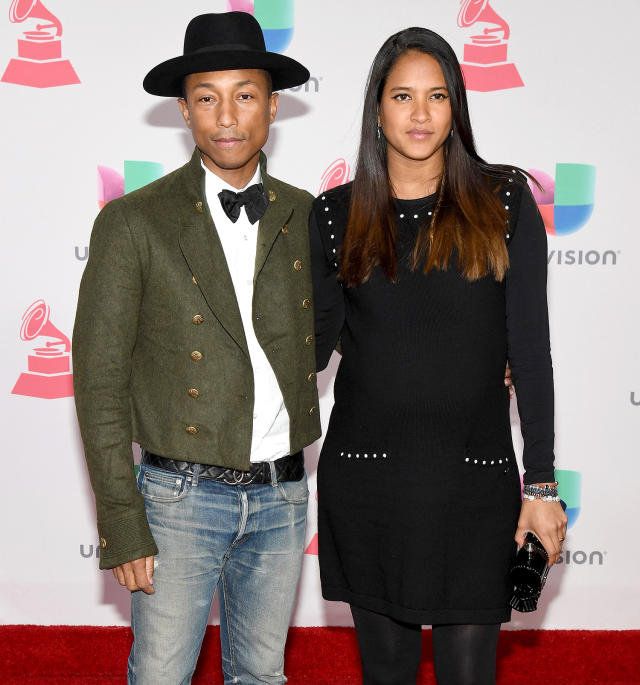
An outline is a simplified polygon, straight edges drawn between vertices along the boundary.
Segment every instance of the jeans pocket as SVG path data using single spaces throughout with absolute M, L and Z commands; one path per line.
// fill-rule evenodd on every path
M 303 477 L 298 481 L 291 481 L 279 482 L 277 486 L 282 498 L 289 503 L 307 503 L 309 495 L 306 472 Z
M 191 486 L 191 478 L 183 474 L 173 473 L 143 464 L 140 468 L 140 472 L 138 478 L 138 488 L 144 498 L 156 502 L 163 502 L 167 503 L 179 501 L 184 498 L 189 491 Z

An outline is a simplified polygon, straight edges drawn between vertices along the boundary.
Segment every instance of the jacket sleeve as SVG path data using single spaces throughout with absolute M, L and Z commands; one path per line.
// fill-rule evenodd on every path
M 337 279 L 338 272 L 332 260 L 328 258 L 324 247 L 320 229 L 313 208 L 310 217 L 310 242 L 314 304 L 316 351 L 317 371 L 325 369 L 334 349 L 338 343 L 340 334 L 344 323 L 345 309 L 342 286 Z
M 99 567 L 107 569 L 138 558 L 158 553 L 146 517 L 143 499 L 137 488 L 132 455 L 132 432 L 129 385 L 143 289 L 141 262 L 128 224 L 119 201 L 112 201 L 98 214 L 91 237 L 89 257 L 81 282 L 73 336 L 74 390 L 77 414 L 91 482 L 95 496 L 101 549 Z
M 526 186 L 522 190 L 518 215 L 509 246 L 510 265 L 506 277 L 506 297 L 508 356 L 516 392 L 524 445 L 523 460 L 525 472 L 524 479 L 525 484 L 554 481 L 554 400 L 553 373 L 550 349 L 547 297 L 547 243 L 544 225 L 532 195 Z

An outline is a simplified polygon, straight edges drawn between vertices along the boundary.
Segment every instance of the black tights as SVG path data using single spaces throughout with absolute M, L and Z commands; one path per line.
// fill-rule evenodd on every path
M 351 605 L 351 609 L 356 629 L 363 671 L 363 685 L 415 685 L 420 662 L 422 642 L 421 626 L 397 621 L 389 617 L 362 609 Z M 438 685 L 494 685 L 496 653 L 500 624 L 478 625 L 445 625 L 434 625 L 432 630 L 434 665 Z

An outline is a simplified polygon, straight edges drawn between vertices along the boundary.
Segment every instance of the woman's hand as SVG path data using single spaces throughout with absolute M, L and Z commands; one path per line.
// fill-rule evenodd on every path
M 562 550 L 562 543 L 565 538 L 568 519 L 559 502 L 548 502 L 540 500 L 531 500 L 523 499 L 515 540 L 520 547 L 524 544 L 525 537 L 527 532 L 532 532 L 540 541 L 549 555 L 548 565 L 551 566 L 558 561 Z

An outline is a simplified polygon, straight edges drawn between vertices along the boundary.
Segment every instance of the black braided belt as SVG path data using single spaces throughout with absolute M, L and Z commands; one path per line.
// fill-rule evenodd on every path
M 245 471 L 206 464 L 199 464 L 198 478 L 215 480 L 230 485 L 271 484 L 271 472 L 269 462 L 253 462 L 249 471 Z M 304 474 L 304 463 L 302 450 L 294 454 L 283 457 L 274 461 L 277 482 L 296 481 L 301 480 Z M 167 458 L 142 450 L 141 463 L 154 467 L 160 468 L 170 472 L 185 475 L 194 475 L 194 463 Z

